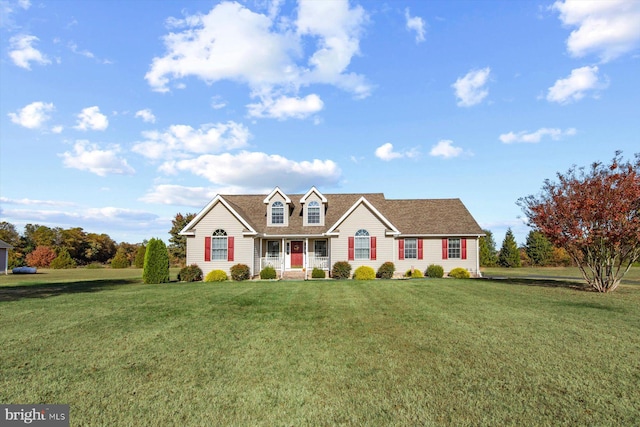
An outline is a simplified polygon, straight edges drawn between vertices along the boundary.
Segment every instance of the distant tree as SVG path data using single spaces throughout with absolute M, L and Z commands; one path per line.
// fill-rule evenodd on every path
M 167 248 L 164 242 L 160 239 L 152 238 L 149 242 L 146 249 L 143 271 L 143 282 L 149 284 L 156 284 L 169 282 L 169 258 Z
M 119 269 L 126 268 L 130 267 L 130 263 L 124 248 L 119 248 L 111 261 L 111 267 L 115 269 Z
M 146 250 L 146 246 L 142 245 L 137 248 L 137 249 L 134 262 L 134 266 L 137 268 L 143 268 L 144 266 L 144 262 Z
M 533 266 L 547 266 L 552 262 L 553 254 L 553 246 L 549 240 L 539 231 L 533 230 L 528 233 L 526 240 L 525 251 L 527 256 Z
M 105 234 L 87 233 L 85 237 L 86 241 L 86 247 L 84 251 L 84 260 L 89 263 L 94 262 L 105 263 L 115 255 L 117 249 L 115 241 L 111 239 L 109 235 Z
M 172 227 L 169 233 L 170 235 L 168 248 L 173 264 L 182 265 L 186 265 L 186 236 L 179 235 L 180 231 L 197 215 L 194 213 L 188 213 L 184 215 L 178 212 L 172 220 Z
M 89 246 L 86 234 L 81 227 L 73 227 L 75 228 L 65 229 L 61 231 L 61 246 L 68 251 L 70 255 L 77 263 L 82 264 L 87 263 L 86 251 Z
M 593 163 L 589 169 L 572 167 L 565 173 L 557 173 L 558 181 L 545 180 L 541 193 L 522 198 L 518 202 L 529 220 L 530 224 L 544 234 L 554 245 L 564 248 L 580 269 L 585 280 L 598 292 L 609 292 L 616 288 L 633 263 L 640 258 L 640 154 L 636 154 L 634 161 L 624 161 L 618 150 L 610 164 Z
M 480 258 L 479 262 L 481 267 L 494 267 L 497 263 L 497 255 L 496 244 L 494 240 L 492 232 L 486 229 L 482 231 L 486 234 L 479 238 L 479 254 Z
M 34 267 L 47 268 L 49 267 L 52 261 L 56 258 L 56 254 L 54 250 L 47 246 L 39 246 L 27 255 L 26 258 L 27 265 Z
M 520 256 L 518 247 L 513 234 L 511 228 L 509 228 L 506 233 L 505 237 L 503 241 L 501 249 L 498 256 L 498 265 L 505 267 L 511 268 L 516 267 L 520 267 Z
M 77 265 L 76 261 L 72 258 L 68 251 L 64 248 L 59 250 L 58 256 L 51 262 L 50 268 L 55 269 L 68 269 L 75 268 Z

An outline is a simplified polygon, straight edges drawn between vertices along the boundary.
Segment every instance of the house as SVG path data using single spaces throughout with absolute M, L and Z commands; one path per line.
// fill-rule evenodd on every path
M 431 264 L 442 265 L 446 273 L 455 267 L 462 267 L 479 277 L 479 237 L 485 233 L 459 199 L 388 199 L 381 193 L 351 194 L 324 194 L 314 187 L 304 194 L 287 194 L 277 187 L 267 195 L 216 195 L 179 234 L 187 237 L 187 265 L 197 264 L 205 275 L 211 270 L 220 269 L 229 272 L 231 266 L 240 263 L 248 265 L 255 277 L 267 265 L 273 266 L 281 277 L 309 277 L 312 269 L 317 267 L 330 272 L 334 262 L 349 261 L 353 271 L 362 264 L 377 269 L 388 260 L 395 264 L 397 273 L 401 274 L 412 268 L 424 270 Z
M 3 271 L 5 275 L 8 274 L 8 251 L 13 248 L 13 246 L 1 240 L 0 241 L 0 271 Z

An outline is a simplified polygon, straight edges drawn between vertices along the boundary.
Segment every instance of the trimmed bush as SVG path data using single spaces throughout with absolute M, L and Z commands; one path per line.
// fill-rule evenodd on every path
M 439 265 L 432 264 L 427 267 L 427 268 L 424 275 L 430 278 L 442 278 L 444 275 L 444 271 L 443 267 Z
M 339 261 L 334 264 L 331 272 L 331 276 L 335 279 L 349 279 L 352 267 L 348 262 L 344 261 Z
M 187 282 L 192 282 L 201 281 L 203 278 L 203 273 L 199 266 L 193 263 L 192 265 L 184 267 L 181 269 L 178 275 L 178 281 Z
M 147 284 L 157 284 L 169 282 L 169 257 L 166 245 L 161 239 L 152 238 L 148 243 L 145 254 L 143 273 L 143 282 Z
M 68 269 L 75 268 L 77 264 L 71 257 L 67 249 L 62 248 L 57 257 L 51 262 L 49 267 L 53 269 Z
M 466 269 L 459 267 L 451 270 L 448 275 L 450 277 L 460 279 L 466 279 L 470 278 L 470 274 Z
M 205 277 L 204 281 L 207 282 L 222 282 L 228 280 L 228 277 L 226 272 L 222 270 L 212 270 L 212 271 L 208 273 Z
M 260 273 L 260 278 L 263 279 L 275 279 L 277 278 L 277 274 L 275 268 L 271 266 L 265 266 Z
M 353 277 L 356 280 L 374 280 L 376 276 L 376 272 L 375 271 L 372 267 L 366 266 L 359 266 L 355 271 Z
M 379 268 L 376 274 L 376 277 L 382 279 L 392 279 L 395 271 L 395 266 L 393 262 L 384 262 Z
M 422 271 L 418 269 L 414 268 L 413 271 L 410 269 L 406 271 L 404 277 L 411 278 L 422 278 L 424 277 Z
M 313 268 L 311 277 L 317 279 L 324 279 L 326 276 L 326 274 L 324 270 L 316 267 L 317 268 Z
M 111 261 L 111 268 L 115 269 L 119 269 L 128 268 L 130 265 L 129 261 L 124 250 L 120 249 L 119 248 L 114 257 Z
M 231 276 L 234 281 L 242 281 L 250 279 L 251 275 L 250 269 L 247 265 L 243 264 L 236 264 L 230 268 Z

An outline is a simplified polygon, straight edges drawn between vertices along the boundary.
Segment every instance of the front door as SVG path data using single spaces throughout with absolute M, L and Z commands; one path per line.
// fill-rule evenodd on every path
M 291 268 L 303 268 L 303 241 L 291 241 Z

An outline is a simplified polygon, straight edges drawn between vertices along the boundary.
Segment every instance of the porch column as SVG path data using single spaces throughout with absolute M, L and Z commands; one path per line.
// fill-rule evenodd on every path
M 304 264 L 303 266 L 305 274 L 304 275 L 304 280 L 307 280 L 308 276 L 308 266 L 309 242 L 309 237 L 305 238 L 305 243 Z
M 284 275 L 285 265 L 286 249 L 285 244 L 285 240 L 286 239 L 282 238 L 281 253 L 281 279 L 283 279 Z

